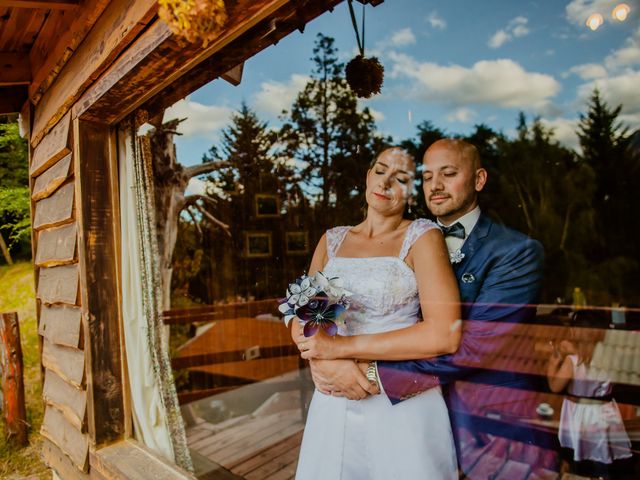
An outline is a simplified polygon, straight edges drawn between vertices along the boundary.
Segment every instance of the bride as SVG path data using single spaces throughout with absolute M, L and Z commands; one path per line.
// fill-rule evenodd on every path
M 336 337 L 327 337 L 321 330 L 312 337 L 304 338 L 299 321 L 292 322 L 292 334 L 305 358 L 347 358 L 361 360 L 404 360 L 422 358 L 456 352 L 460 339 L 460 314 L 458 289 L 442 234 L 435 223 L 422 219 L 411 221 L 403 218 L 404 209 L 410 201 L 415 173 L 415 161 L 402 148 L 395 147 L 382 151 L 366 174 L 367 215 L 363 222 L 353 227 L 336 227 L 327 231 L 317 245 L 308 274 L 323 271 L 328 277 L 340 277 L 352 295 L 343 326 Z M 458 479 L 456 457 L 449 417 L 440 387 L 436 387 L 393 406 L 384 394 L 370 396 L 358 401 L 314 391 L 304 432 L 296 476 L 297 480 L 370 479 Z M 375 381 L 376 370 L 369 369 L 367 377 Z M 420 308 L 423 320 L 418 322 Z

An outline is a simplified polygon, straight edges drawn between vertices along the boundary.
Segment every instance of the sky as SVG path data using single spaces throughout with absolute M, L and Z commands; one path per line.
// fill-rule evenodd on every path
M 585 112 L 588 98 L 596 85 L 610 106 L 622 105 L 622 120 L 633 130 L 640 128 L 640 0 L 625 0 L 632 12 L 625 22 L 613 21 L 610 11 L 620 2 L 615 0 L 438 0 L 386 0 L 377 7 L 366 6 L 366 56 L 378 56 L 385 69 L 385 79 L 381 94 L 359 103 L 372 109 L 379 131 L 397 141 L 413 137 L 419 124 L 427 119 L 450 135 L 470 133 L 476 124 L 482 123 L 513 136 L 519 111 L 524 111 L 529 120 L 538 115 L 546 125 L 553 128 L 557 139 L 572 149 L 578 146 L 575 130 L 581 112 Z M 271 128 L 282 124 L 281 111 L 290 107 L 312 70 L 311 55 L 316 36 L 319 32 L 335 38 L 340 59 L 346 63 L 358 52 L 346 1 L 308 24 L 303 34 L 297 31 L 245 62 L 241 85 L 233 86 L 221 79 L 212 81 L 165 111 L 165 121 L 178 117 L 188 119 L 178 127 L 182 135 L 176 138 L 178 160 L 185 165 L 200 163 L 205 152 L 218 141 L 221 130 L 229 124 L 230 116 L 245 101 Z M 605 22 L 595 32 L 587 28 L 584 21 L 594 11 L 602 14 Z M 354 2 L 357 18 L 363 13 L 361 5 Z

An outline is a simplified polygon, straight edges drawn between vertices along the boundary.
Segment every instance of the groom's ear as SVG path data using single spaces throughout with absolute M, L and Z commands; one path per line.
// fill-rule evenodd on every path
M 487 179 L 487 172 L 484 168 L 480 168 L 476 170 L 475 189 L 478 193 L 479 192 L 483 189 L 486 183 Z

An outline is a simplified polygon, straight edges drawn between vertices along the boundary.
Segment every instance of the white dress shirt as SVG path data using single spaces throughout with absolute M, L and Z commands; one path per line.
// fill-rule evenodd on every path
M 448 251 L 451 253 L 461 249 L 472 230 L 475 226 L 480 216 L 481 211 L 478 205 L 475 208 L 458 219 L 451 223 L 452 224 L 457 222 L 461 223 L 465 230 L 465 239 L 460 239 L 453 236 L 446 237 L 445 240 Z M 444 226 L 438 218 L 437 220 L 438 225 Z

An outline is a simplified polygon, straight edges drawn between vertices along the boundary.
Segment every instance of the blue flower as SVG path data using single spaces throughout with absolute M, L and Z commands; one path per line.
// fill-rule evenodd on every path
M 314 297 L 305 305 L 297 309 L 296 313 L 299 318 L 305 322 L 304 331 L 305 338 L 314 335 L 320 329 L 324 330 L 327 335 L 332 336 L 337 333 L 337 326 L 335 322 L 342 314 L 346 310 L 345 306 L 339 303 L 331 304 L 327 297 Z

